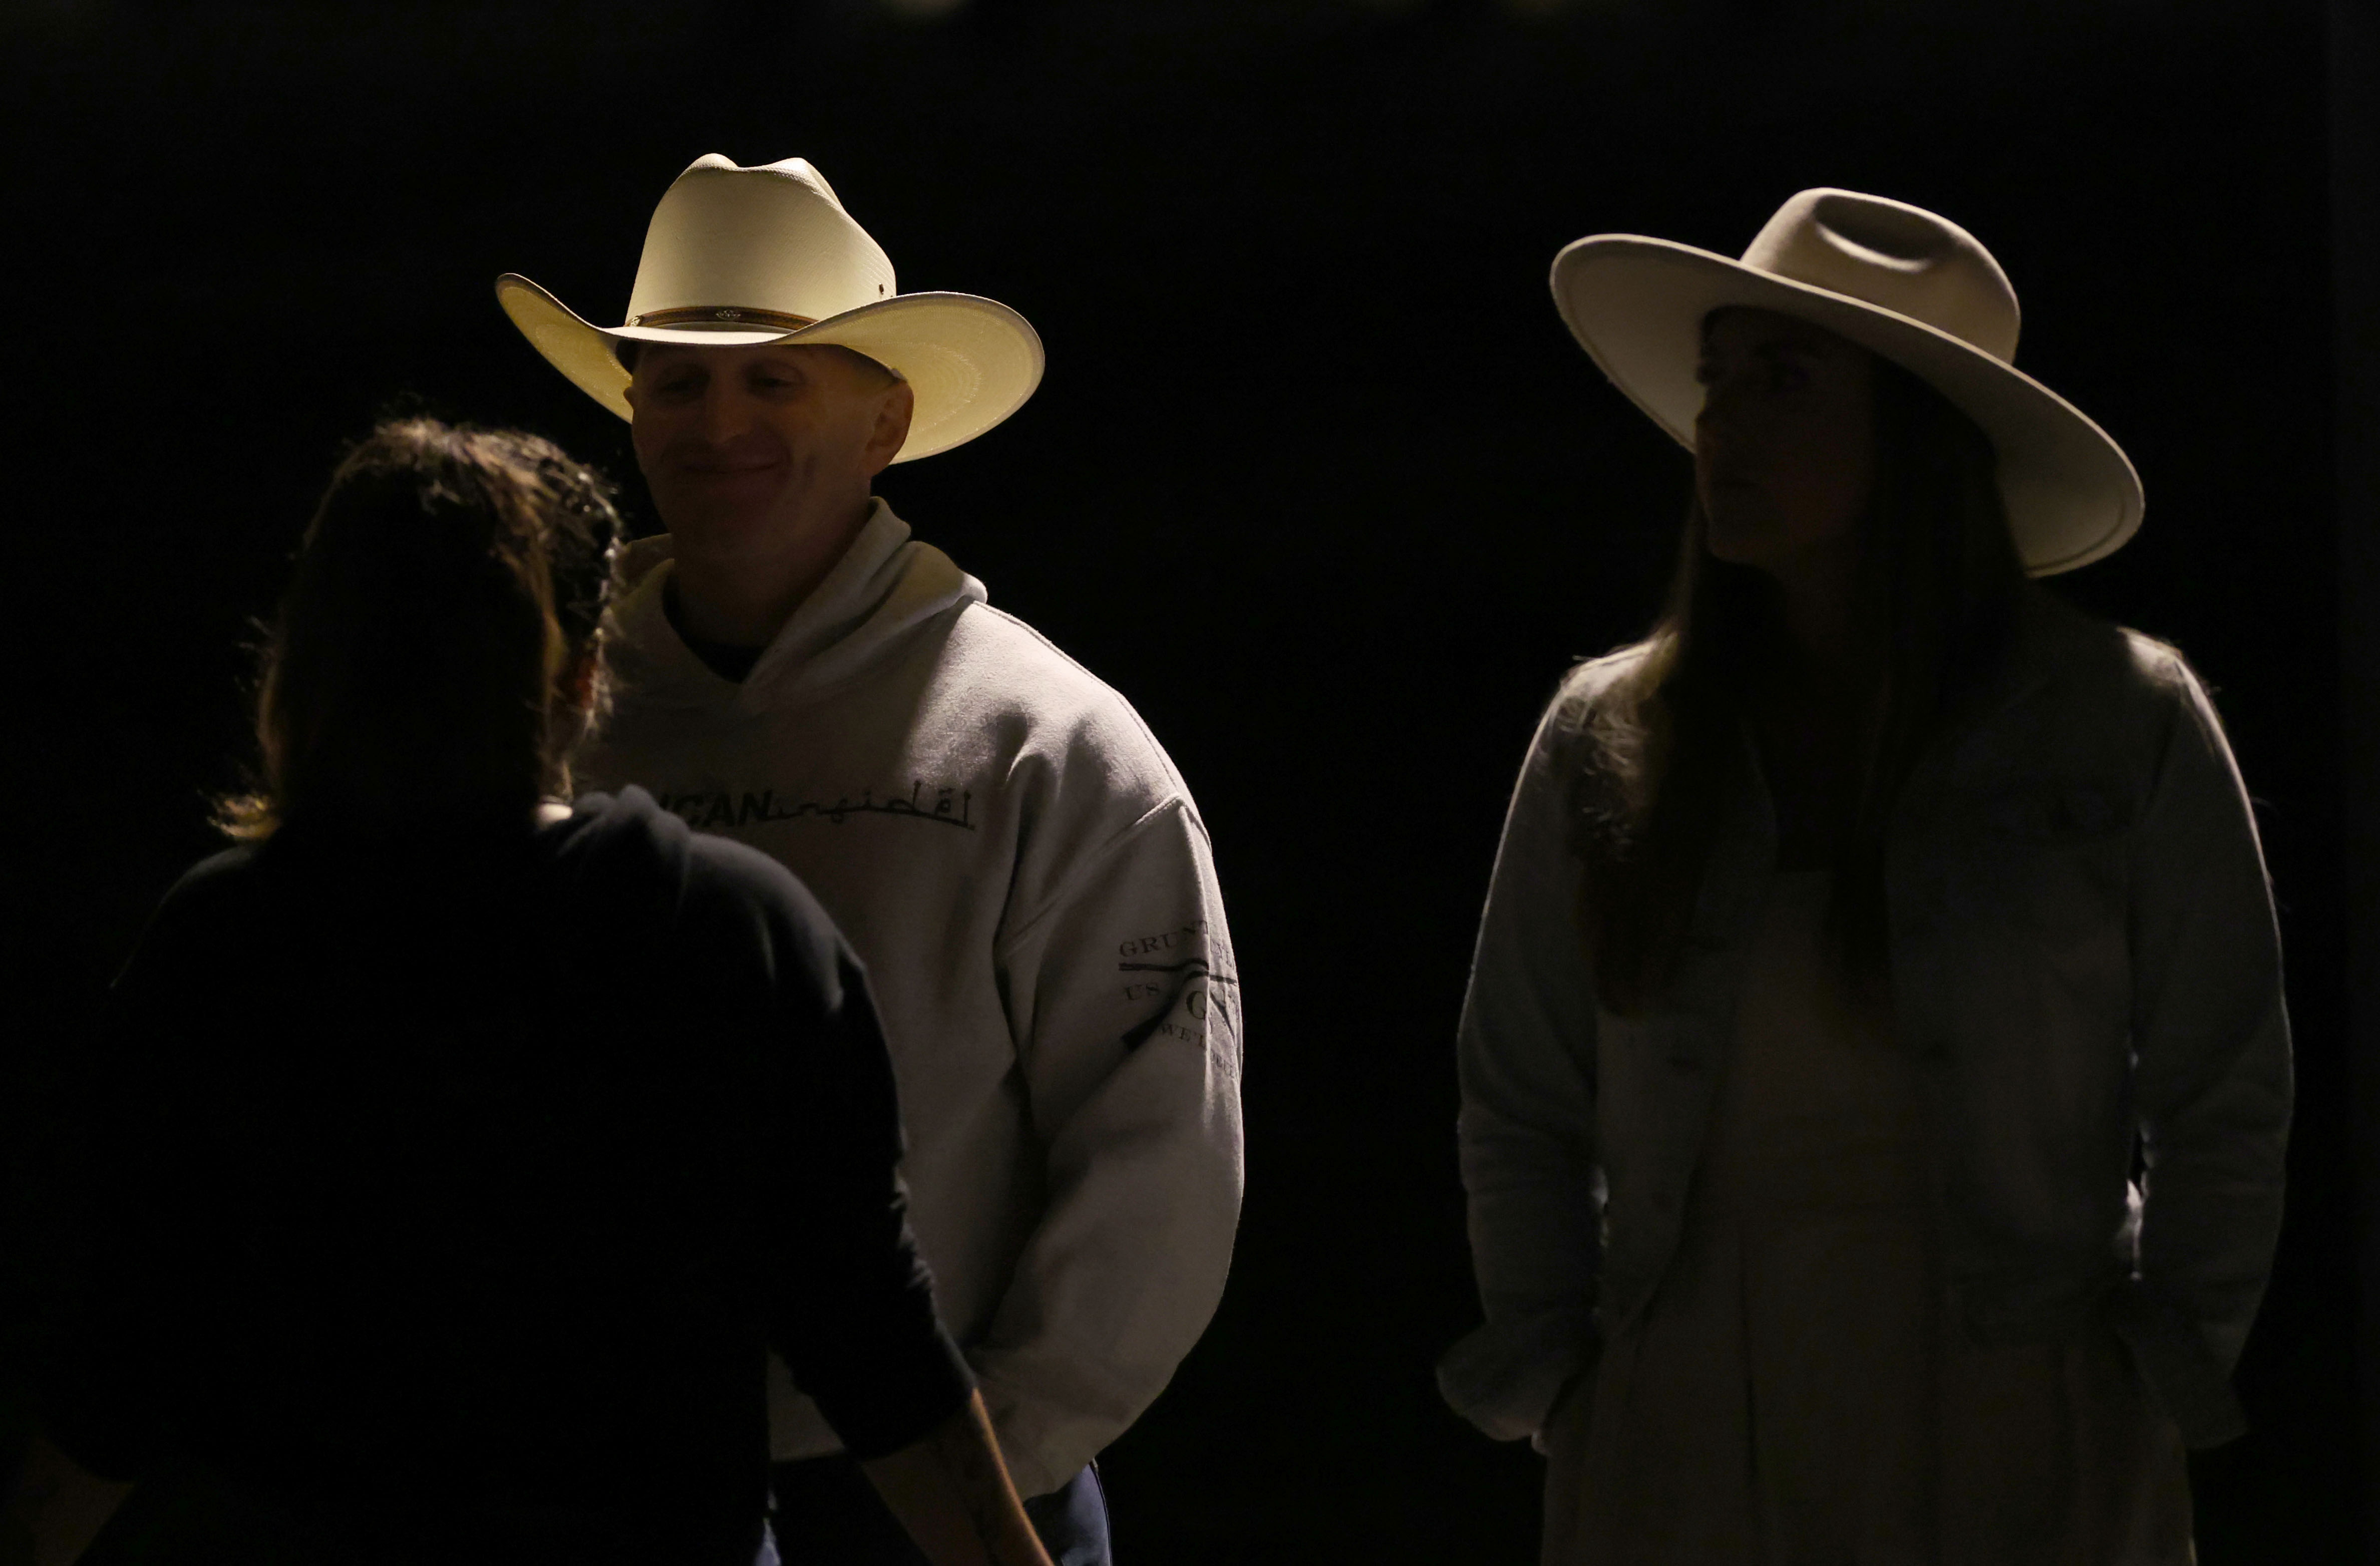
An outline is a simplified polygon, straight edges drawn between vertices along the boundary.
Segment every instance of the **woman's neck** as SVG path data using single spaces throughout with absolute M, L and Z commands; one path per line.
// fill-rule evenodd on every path
M 1810 869 L 1830 863 L 1856 807 L 1881 671 L 1872 623 L 1861 611 L 1855 557 L 1847 552 L 1830 560 L 1800 562 L 1768 573 L 1776 588 L 1774 627 L 1783 645 L 1751 667 L 1752 716 L 1778 826 L 1780 867 Z
M 1873 668 L 1872 649 L 1859 613 L 1856 557 L 1846 552 L 1820 559 L 1799 561 L 1768 573 L 1778 588 L 1780 627 L 1794 656 L 1795 673 L 1823 686 L 1843 689 L 1859 686 Z

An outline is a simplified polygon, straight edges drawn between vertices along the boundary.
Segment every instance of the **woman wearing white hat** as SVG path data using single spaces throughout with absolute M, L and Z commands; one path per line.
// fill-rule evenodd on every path
M 2261 1296 L 2278 1226 L 2291 1075 L 2276 927 L 2248 801 L 2204 688 L 2172 648 L 2079 614 L 2025 580 L 2104 557 L 2137 528 L 2142 493 L 2124 454 L 2083 415 L 2012 367 L 2018 306 L 1999 266 L 1964 230 L 1906 204 L 1823 188 L 1788 201 L 1739 261 L 1637 236 L 1594 236 L 1557 258 L 1552 286 L 1566 322 L 1616 384 L 1694 455 L 1694 492 L 1670 605 L 1645 641 L 1572 670 L 1541 723 L 1507 818 L 1461 1029 L 1462 1157 L 1485 1321 L 1439 1366 L 1449 1401 L 1495 1437 L 1531 1436 L 1548 1455 L 1546 1561 L 2186 1562 L 2193 1550 L 2182 1450 L 2240 1432 L 2228 1378 Z

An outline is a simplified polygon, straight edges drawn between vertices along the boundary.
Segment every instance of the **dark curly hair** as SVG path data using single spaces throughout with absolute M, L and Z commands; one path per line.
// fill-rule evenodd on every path
M 260 839 L 290 820 L 328 815 L 369 821 L 422 810 L 477 815 L 531 811 L 540 797 L 568 793 L 567 753 L 601 710 L 603 687 L 602 627 L 623 529 L 609 481 L 537 435 L 407 419 L 382 423 L 341 461 L 303 539 L 292 579 L 261 644 L 254 723 L 260 752 L 254 789 L 222 803 L 217 823 L 234 837 Z

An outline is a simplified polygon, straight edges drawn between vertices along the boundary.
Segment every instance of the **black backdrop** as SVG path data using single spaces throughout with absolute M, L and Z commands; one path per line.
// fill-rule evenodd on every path
M 1567 341 L 1543 282 L 1558 246 L 1589 230 L 1645 232 L 1734 252 L 1787 194 L 1815 183 L 1875 190 L 1945 212 L 1995 249 L 2027 307 L 2022 364 L 2093 413 L 2135 456 L 2151 500 L 2139 540 L 2058 590 L 2183 646 L 2213 683 L 2261 812 L 2283 908 L 2302 1086 L 2289 1234 L 2241 1380 L 2256 1433 L 2195 1463 L 2205 1561 L 2345 1559 L 2356 1517 L 2328 342 L 2323 11 L 2316 4 L 2196 0 L 979 0 L 936 18 L 865 5 L 416 3 L 381 8 L 21 0 L 1 14 L 9 287 L 6 599 L 16 669 L 7 733 L 6 1027 L 19 1062 L 68 1038 L 171 876 L 207 847 L 203 797 L 236 778 L 243 636 L 264 609 L 337 444 L 393 407 L 528 425 L 627 476 L 625 430 L 550 372 L 494 308 L 492 276 L 522 270 L 592 317 L 617 319 L 652 201 L 693 156 L 811 157 L 897 262 L 904 285 L 980 291 L 1021 308 L 1050 346 L 1046 385 L 1009 426 L 881 484 L 916 527 L 1141 709 L 1189 778 L 1211 827 L 1245 980 L 1249 1189 L 1233 1281 L 1215 1324 L 1158 1406 L 1105 1460 L 1125 1560 L 1532 1560 L 1536 1460 L 1478 1438 L 1436 1402 L 1430 1361 L 1473 1317 L 1453 1159 L 1451 1034 L 1502 804 L 1537 708 L 1568 662 L 1633 637 L 1648 619 L 1672 546 L 1685 463 Z

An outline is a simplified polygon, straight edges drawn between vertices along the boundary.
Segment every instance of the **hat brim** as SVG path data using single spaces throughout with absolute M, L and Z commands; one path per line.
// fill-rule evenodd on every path
M 1559 310 L 1576 339 L 1614 384 L 1674 438 L 1691 449 L 1703 395 L 1694 374 L 1703 322 L 1712 311 L 1732 306 L 1770 310 L 1811 322 L 1875 352 L 1925 380 L 1976 421 L 1996 447 L 2000 490 L 2020 558 L 2034 577 L 2070 570 L 2107 556 L 2133 536 L 2143 513 L 2140 479 L 2124 452 L 2096 424 L 2049 389 L 1989 354 L 1922 322 L 1854 297 L 1778 276 L 1710 251 L 1641 236 L 1602 235 L 1573 241 L 1554 261 L 1550 282 Z
M 1046 363 L 1042 345 L 1028 322 L 1009 307 L 972 295 L 935 292 L 898 295 L 793 331 L 598 327 L 577 316 L 548 291 L 519 274 L 506 273 L 496 281 L 497 300 L 528 342 L 572 382 L 625 420 L 634 417 L 625 395 L 632 376 L 616 357 L 615 343 L 634 342 L 716 347 L 771 344 L 844 346 L 882 363 L 911 383 L 916 404 L 907 438 L 892 461 L 905 462 L 947 451 L 989 431 L 1016 411 L 1038 388 Z

